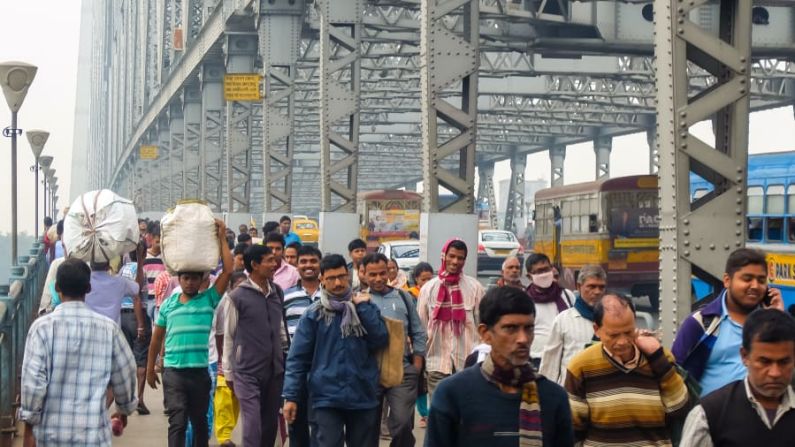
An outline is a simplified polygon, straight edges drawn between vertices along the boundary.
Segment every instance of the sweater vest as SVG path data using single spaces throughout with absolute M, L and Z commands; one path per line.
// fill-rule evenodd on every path
M 717 447 L 748 446 L 782 447 L 791 446 L 795 443 L 795 410 L 790 409 L 779 419 L 772 429 L 768 428 L 752 405 L 747 396 L 744 381 L 740 380 L 729 384 L 702 398 L 701 403 L 706 415 L 713 444 Z

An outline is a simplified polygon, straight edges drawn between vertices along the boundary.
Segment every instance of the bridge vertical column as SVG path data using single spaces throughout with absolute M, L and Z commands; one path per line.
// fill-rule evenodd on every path
M 227 101 L 226 128 L 226 197 L 227 209 L 230 213 L 250 211 L 251 190 L 252 144 L 252 128 L 253 124 L 252 115 L 253 102 Z M 233 73 L 254 74 L 254 61 L 257 50 L 257 36 L 253 34 L 227 34 L 225 48 L 227 73 Z
M 290 213 L 292 209 L 293 158 L 295 149 L 295 139 L 293 135 L 294 114 L 295 110 L 294 97 L 298 55 L 304 18 L 305 4 L 303 0 L 274 0 L 261 10 L 258 24 L 259 50 L 263 65 L 263 77 L 265 95 L 262 102 L 263 114 L 263 174 L 264 204 L 263 209 L 265 213 Z
M 551 164 L 551 187 L 564 186 L 564 164 L 566 153 L 566 146 L 554 146 L 549 149 L 549 153 Z
M 517 220 L 524 217 L 525 199 L 525 174 L 527 155 L 515 150 L 510 161 L 511 173 L 510 182 L 505 217 L 504 230 L 511 231 L 517 234 L 518 227 Z
M 224 120 L 223 83 L 224 67 L 218 63 L 209 62 L 202 65 L 200 75 L 202 99 L 201 135 L 199 157 L 200 155 L 200 195 L 214 211 L 222 211 L 223 184 Z
M 160 193 L 157 211 L 164 211 L 175 204 L 170 200 L 172 193 L 173 178 L 172 161 L 172 153 L 170 129 L 170 124 L 167 116 L 163 116 L 158 123 L 158 139 L 159 155 L 156 161 L 158 169 L 159 182 L 158 182 Z
M 596 175 L 595 177 L 597 180 L 610 177 L 610 156 L 612 149 L 612 137 L 607 137 L 601 136 L 594 139 L 593 145 L 596 157 Z
M 174 206 L 179 198 L 184 198 L 183 184 L 183 180 L 185 172 L 184 167 L 186 161 L 184 151 L 184 144 L 185 126 L 181 104 L 176 103 L 172 103 L 169 108 L 169 124 L 170 146 L 171 150 L 169 158 L 169 169 L 171 173 L 169 193 L 169 203 Z
M 720 284 L 726 258 L 732 250 L 743 246 L 745 239 L 745 215 L 751 50 L 751 16 L 752 2 L 737 0 L 720 2 L 720 19 L 718 35 L 714 36 L 689 19 L 693 4 L 674 0 L 656 0 L 654 5 L 655 15 L 655 52 L 657 64 L 657 133 L 660 151 L 660 282 L 661 304 L 660 315 L 664 345 L 671 344 L 681 323 L 691 310 L 691 274 L 715 285 Z M 688 61 L 714 74 L 718 82 L 708 90 L 695 97 L 689 97 L 687 70 Z M 699 122 L 716 115 L 716 143 L 714 148 L 690 133 L 689 128 Z M 714 193 L 692 204 L 690 200 L 690 171 L 708 180 L 715 188 Z
M 202 174 L 200 167 L 200 143 L 202 139 L 202 109 L 201 92 L 197 83 L 193 81 L 183 89 L 184 144 L 183 149 L 182 180 L 182 199 L 197 199 L 203 197 L 200 188 L 200 178 Z
M 358 236 L 359 219 L 356 213 L 359 140 L 359 124 L 361 60 L 361 40 L 364 0 L 318 0 L 317 6 L 320 16 L 320 122 L 321 178 L 320 250 L 324 252 L 346 253 L 348 241 Z M 349 81 L 345 82 L 341 75 L 349 73 Z
M 659 167 L 659 149 L 658 144 L 657 127 L 653 128 L 647 129 L 646 133 L 647 141 L 649 148 L 649 174 L 657 174 Z
M 483 162 L 478 165 L 479 186 L 478 189 L 478 199 L 481 203 L 485 202 L 488 206 L 488 220 L 491 229 L 496 229 L 498 225 L 497 218 L 497 204 L 495 196 L 494 179 L 494 162 Z
M 479 0 L 466 0 L 442 3 L 435 0 L 420 0 L 420 69 L 423 175 L 423 213 L 421 218 L 420 245 L 421 257 L 439 267 L 438 254 L 447 239 L 454 236 L 462 237 L 474 254 L 477 240 L 477 217 L 474 213 L 474 186 L 479 56 Z M 452 192 L 456 198 L 444 208 L 439 205 L 440 186 Z M 441 93 L 456 85 L 460 87 L 460 103 L 456 97 L 450 101 Z M 449 30 L 444 21 L 453 17 L 463 25 L 460 33 Z M 450 171 L 442 167 L 444 159 L 457 160 L 457 169 Z M 474 277 L 477 267 L 476 262 L 467 262 L 464 271 Z M 440 130 L 443 135 L 449 135 L 449 139 L 439 142 Z

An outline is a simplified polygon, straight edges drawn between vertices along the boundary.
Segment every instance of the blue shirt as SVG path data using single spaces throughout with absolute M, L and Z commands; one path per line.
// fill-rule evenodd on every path
M 299 236 L 295 233 L 291 231 L 283 235 L 285 243 L 284 247 L 286 247 L 293 243 L 297 243 L 301 246 L 301 240 Z
M 137 273 L 137 263 L 131 262 L 126 264 L 120 269 L 119 276 L 134 281 L 136 277 Z M 134 309 L 133 295 L 125 295 L 122 301 L 121 305 L 121 309 Z
M 742 325 L 735 322 L 730 318 L 726 305 L 727 294 L 723 294 L 721 320 L 717 338 L 706 364 L 704 372 L 700 382 L 702 389 L 701 397 L 725 385 L 738 380 L 743 380 L 747 374 L 747 370 L 741 360 L 740 349 L 742 342 Z

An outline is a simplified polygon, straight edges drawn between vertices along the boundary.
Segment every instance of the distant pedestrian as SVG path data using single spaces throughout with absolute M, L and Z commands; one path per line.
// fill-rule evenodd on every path
M 353 290 L 361 290 L 361 284 L 359 270 L 361 261 L 367 253 L 367 245 L 365 241 L 357 238 L 351 241 L 348 245 L 348 250 L 351 261 L 347 266 L 348 269 L 351 274 L 351 286 Z
M 670 426 L 672 421 L 685 418 L 687 412 L 688 392 L 682 378 L 676 371 L 672 354 L 663 348 L 653 334 L 639 332 L 635 325 L 635 311 L 631 298 L 607 293 L 594 307 L 594 330 L 601 341 L 580 352 L 568 364 L 565 386 L 569 396 L 576 440 L 586 445 L 615 446 L 670 446 L 672 442 Z
M 280 286 L 282 290 L 292 287 L 301 279 L 296 268 L 285 261 L 283 257 L 285 245 L 283 236 L 277 233 L 271 233 L 265 237 L 265 244 L 271 251 L 274 257 L 276 264 L 276 268 L 273 274 L 273 282 Z
M 284 251 L 283 260 L 294 267 L 298 267 L 297 266 L 298 251 L 301 245 L 295 242 L 289 244 L 285 247 Z
M 379 373 L 375 353 L 388 344 L 388 333 L 379 311 L 367 294 L 351 294 L 349 282 L 349 271 L 343 257 L 339 255 L 327 255 L 320 262 L 322 287 L 320 300 L 309 308 L 299 321 L 287 360 L 285 382 L 283 393 L 285 401 L 283 412 L 287 423 L 294 423 L 301 396 L 308 395 L 312 414 L 311 421 L 313 446 L 322 447 L 342 447 L 344 443 L 352 447 L 368 447 L 377 445 L 378 437 L 377 399 L 376 394 L 379 381 Z
M 89 309 L 83 300 L 90 289 L 91 270 L 84 262 L 76 259 L 68 259 L 62 263 L 57 273 L 56 288 L 62 302 L 53 312 L 34 321 L 28 333 L 21 376 L 21 398 L 20 419 L 25 422 L 24 445 L 28 447 L 37 445 L 90 446 L 111 447 L 111 424 L 106 405 L 106 393 L 110 390 L 118 411 L 112 417 L 122 426 L 126 426 L 127 416 L 137 408 L 135 371 L 135 360 L 120 328 L 116 322 Z
M 534 305 L 520 289 L 507 287 L 491 289 L 479 304 L 480 323 L 478 330 L 482 339 L 492 347 L 482 364 L 468 368 L 442 381 L 434 394 L 425 441 L 425 447 L 510 447 L 527 446 L 570 447 L 574 443 L 570 408 L 566 392 L 554 382 L 536 374 L 530 362 L 530 346 L 533 339 Z
M 248 226 L 245 224 L 240 224 L 238 230 L 239 230 L 238 233 L 240 235 L 244 234 L 248 234 Z
M 578 278 L 578 292 L 573 307 L 558 314 L 553 321 L 542 355 L 539 373 L 561 385 L 565 384 L 567 366 L 572 358 L 597 340 L 594 331 L 594 307 L 602 298 L 605 292 L 607 275 L 603 268 L 597 265 L 586 265 L 580 271 Z
M 743 325 L 748 316 L 756 309 L 768 307 L 784 310 L 780 290 L 768 287 L 768 266 L 765 253 L 759 250 L 748 248 L 741 248 L 730 254 L 727 260 L 723 279 L 724 289 L 715 300 L 685 319 L 677 334 L 672 350 L 677 360 L 700 385 L 702 396 L 735 381 L 744 379 L 748 371 L 740 355 Z
M 245 272 L 244 254 L 249 245 L 242 243 L 238 243 L 233 250 L 233 254 L 234 266 L 233 268 L 235 272 Z
M 290 217 L 284 214 L 279 221 L 279 228 L 280 234 L 284 237 L 285 245 L 286 247 L 294 243 L 301 245 L 302 242 L 300 238 L 291 228 L 292 222 Z
M 209 360 L 209 337 L 215 310 L 228 286 L 233 264 L 231 254 L 225 243 L 225 226 L 222 220 L 216 219 L 217 233 L 224 268 L 213 285 L 200 293 L 200 289 L 207 273 L 199 272 L 177 272 L 181 291 L 166 300 L 160 310 L 151 341 L 147 366 L 147 382 L 154 389 L 160 382 L 155 372 L 155 360 L 165 339 L 163 383 L 164 402 L 169 419 L 168 442 L 169 447 L 184 447 L 187 424 L 190 419 L 194 435 L 194 447 L 204 447 L 208 445 L 209 429 L 207 415 L 212 382 L 208 372 Z
M 388 275 L 388 286 L 394 288 L 408 291 L 408 277 L 404 271 L 400 269 L 398 262 L 393 258 L 388 259 L 387 271 Z
M 441 267 L 437 277 L 432 279 L 421 288 L 418 304 L 418 311 L 420 318 L 428 331 L 428 339 L 426 355 L 426 364 L 429 393 L 432 399 L 434 390 L 441 380 L 464 369 L 466 359 L 480 339 L 476 329 L 479 323 L 478 306 L 484 294 L 484 289 L 478 280 L 463 273 L 463 269 L 468 253 L 467 245 L 461 239 L 452 239 L 443 246 Z
M 733 382 L 705 396 L 687 417 L 680 447 L 699 447 L 762 446 L 779 447 L 792 446 L 795 439 L 795 394 L 791 385 L 795 363 L 795 320 L 789 315 L 774 309 L 761 309 L 750 313 L 743 326 L 741 355 L 748 372 L 745 379 Z
M 272 279 L 276 268 L 276 258 L 268 246 L 254 245 L 245 252 L 245 265 L 250 277 L 229 294 L 229 302 L 226 306 L 224 320 L 223 361 L 226 383 L 238 399 L 243 417 L 243 446 L 273 446 L 278 432 L 278 419 L 282 401 L 280 395 L 284 380 L 284 353 L 287 342 L 287 332 L 283 314 L 284 292 Z

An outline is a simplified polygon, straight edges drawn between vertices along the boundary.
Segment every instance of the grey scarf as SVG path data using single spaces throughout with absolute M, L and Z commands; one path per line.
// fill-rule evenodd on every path
M 337 297 L 328 293 L 325 288 L 321 287 L 320 294 L 320 310 L 326 324 L 330 325 L 337 313 L 342 313 L 341 329 L 343 338 L 350 336 L 360 337 L 366 334 L 367 332 L 361 322 L 356 311 L 355 305 L 352 301 L 352 294 L 350 290 L 343 297 Z

